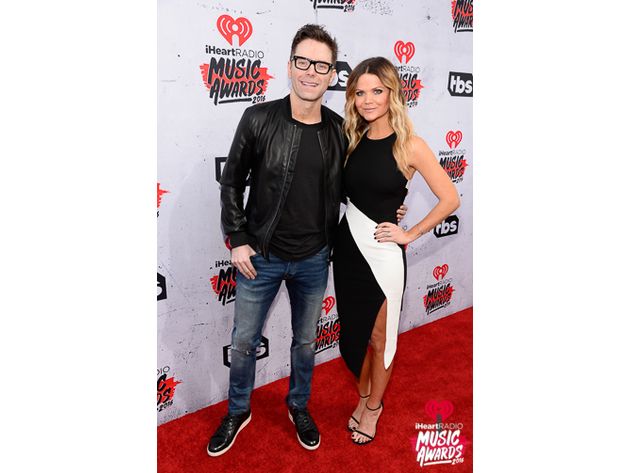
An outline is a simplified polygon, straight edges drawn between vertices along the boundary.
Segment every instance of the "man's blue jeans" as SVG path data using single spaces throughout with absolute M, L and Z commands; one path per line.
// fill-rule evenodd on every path
M 315 343 L 318 321 L 322 308 L 322 303 L 328 280 L 328 247 L 325 247 L 314 256 L 298 261 L 290 262 L 270 254 L 269 261 L 259 254 L 252 256 L 251 261 L 257 273 L 256 279 L 248 280 L 239 271 L 237 278 L 234 325 L 232 335 L 228 414 L 238 414 L 246 412 L 250 407 L 250 398 L 255 380 L 256 348 L 260 345 L 263 326 L 268 314 L 269 309 L 284 279 L 291 303 L 291 322 L 293 335 L 291 347 L 291 367 L 289 392 L 286 401 L 289 406 L 302 409 L 306 408 L 310 395 L 311 382 L 315 356 Z

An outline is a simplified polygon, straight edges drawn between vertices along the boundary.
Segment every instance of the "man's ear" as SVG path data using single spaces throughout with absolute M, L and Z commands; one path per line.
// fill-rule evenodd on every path
M 334 68 L 329 81 L 329 86 L 331 86 L 334 81 L 334 80 L 337 75 L 337 72 Z

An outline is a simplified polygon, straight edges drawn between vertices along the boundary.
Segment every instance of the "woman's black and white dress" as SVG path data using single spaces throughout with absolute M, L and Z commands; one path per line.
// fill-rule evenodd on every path
M 386 340 L 384 361 L 386 369 L 391 365 L 396 349 L 399 319 L 406 279 L 406 261 L 404 247 L 392 242 L 377 242 L 374 236 L 377 224 L 387 221 L 396 224 L 396 211 L 402 204 L 407 193 L 407 180 L 397 167 L 392 150 L 396 135 L 377 140 L 368 139 L 366 133 L 347 161 L 343 174 L 344 189 L 348 199 L 346 212 L 339 226 L 333 256 L 333 270 L 340 325 L 340 352 L 349 369 L 359 377 L 376 317 L 386 298 L 387 302 Z

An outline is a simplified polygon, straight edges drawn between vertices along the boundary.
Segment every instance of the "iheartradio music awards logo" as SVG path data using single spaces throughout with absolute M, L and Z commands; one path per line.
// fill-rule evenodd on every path
M 335 312 L 331 314 L 332 309 L 335 307 L 336 299 L 332 296 L 328 296 L 323 300 L 322 307 L 322 314 L 318 322 L 317 329 L 317 337 L 315 343 L 315 352 L 319 353 L 325 350 L 336 347 L 339 343 L 340 329 L 338 314 Z
M 231 265 L 231 261 L 224 260 L 215 261 L 215 268 L 221 268 L 218 273 L 214 275 L 209 279 L 213 290 L 217 297 L 217 300 L 224 306 L 227 304 L 235 301 L 236 293 L 236 277 L 237 269 Z M 226 239 L 226 246 L 228 245 L 228 241 Z
M 351 12 L 355 10 L 356 0 L 309 0 L 312 4 L 314 10 L 327 9 L 331 9 L 340 10 L 344 12 Z
M 159 210 L 161 203 L 162 199 L 162 195 L 171 191 L 164 189 L 160 189 L 160 184 L 158 181 L 157 186 L 157 215 L 159 218 Z
M 453 20 L 453 25 L 455 33 L 460 32 L 473 32 L 473 0 L 453 0 L 451 3 L 451 12 Z
M 176 387 L 182 381 L 176 381 L 173 375 L 169 377 L 170 367 L 165 365 L 163 368 L 157 370 L 157 411 L 159 412 L 172 405 Z
M 227 249 L 227 250 L 231 252 L 232 248 L 230 243 L 230 239 L 229 236 L 225 236 L 224 239 L 224 243 Z
M 458 147 L 463 138 L 462 130 L 449 130 L 445 136 L 445 141 L 449 148 L 448 150 L 438 150 L 438 156 L 440 164 L 449 176 L 454 184 L 462 181 L 468 164 L 465 158 L 466 150 Z
M 265 55 L 262 50 L 241 48 L 253 34 L 253 26 L 249 19 L 241 17 L 235 19 L 229 15 L 225 14 L 217 18 L 216 26 L 219 33 L 230 47 L 219 45 L 206 45 L 205 50 L 210 56 L 209 63 L 200 65 L 202 77 L 214 105 L 238 102 L 260 103 L 266 100 L 266 92 L 269 80 L 273 78 L 268 72 L 268 68 L 261 65 Z M 235 42 L 238 47 L 234 47 Z
M 460 422 L 445 422 L 454 413 L 454 407 L 451 401 L 445 400 L 439 401 L 430 399 L 425 406 L 425 413 L 432 419 L 434 423 L 415 423 L 415 429 L 419 432 L 411 440 L 416 456 L 416 460 L 421 468 L 433 465 L 443 465 L 447 464 L 454 465 L 464 463 L 464 455 L 466 447 L 469 443 L 462 433 L 464 424 Z
M 424 87 L 418 77 L 421 71 L 420 67 L 408 64 L 415 54 L 415 45 L 411 42 L 405 42 L 399 39 L 394 45 L 394 53 L 400 64 L 397 68 L 401 80 L 403 92 L 408 108 L 417 107 L 420 96 L 420 91 Z
M 434 267 L 432 274 L 437 281 L 436 283 L 427 285 L 427 292 L 423 297 L 424 306 L 427 315 L 450 305 L 454 289 L 452 286 L 452 278 L 446 279 L 445 277 L 449 270 L 448 264 Z

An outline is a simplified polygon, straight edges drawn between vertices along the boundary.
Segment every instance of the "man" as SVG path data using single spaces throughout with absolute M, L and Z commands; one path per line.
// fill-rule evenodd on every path
M 315 357 L 314 340 L 328 278 L 328 260 L 334 232 L 338 222 L 341 193 L 341 174 L 346 146 L 342 128 L 342 118 L 322 104 L 323 95 L 334 79 L 338 47 L 335 40 L 320 26 L 309 24 L 297 31 L 292 43 L 288 70 L 291 86 L 289 95 L 283 99 L 259 104 L 246 109 L 237 128 L 221 178 L 222 227 L 230 239 L 232 264 L 238 269 L 230 373 L 228 411 L 207 446 L 209 456 L 220 456 L 232 446 L 237 435 L 251 420 L 250 397 L 254 385 L 256 354 L 268 310 L 284 280 L 290 297 L 292 330 L 290 387 L 286 400 L 291 421 L 295 424 L 299 444 L 312 451 L 320 445 L 320 433 L 307 409 Z M 242 207 L 246 179 L 251 172 L 251 184 L 247 207 Z

